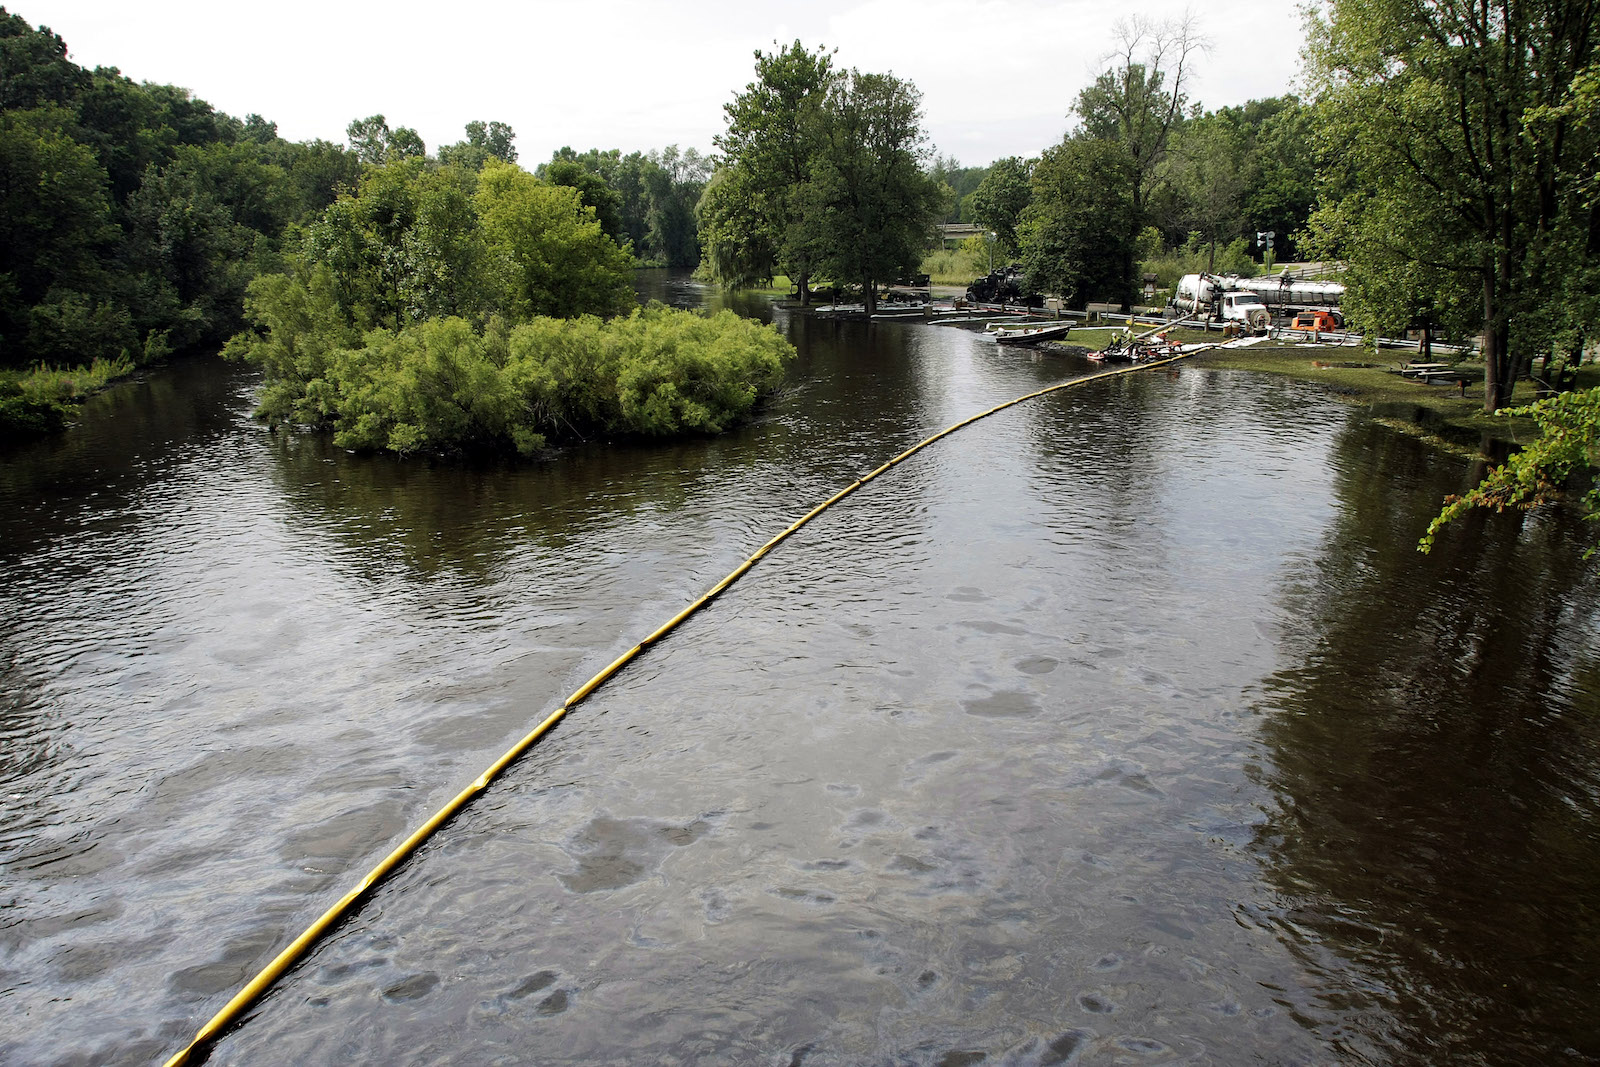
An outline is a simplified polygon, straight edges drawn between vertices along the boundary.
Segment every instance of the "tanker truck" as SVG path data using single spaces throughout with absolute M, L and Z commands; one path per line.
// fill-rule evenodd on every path
M 1271 311 L 1257 293 L 1238 288 L 1239 278 L 1223 277 L 1203 273 L 1186 275 L 1181 278 L 1168 305 L 1184 317 L 1207 317 L 1225 322 L 1235 322 L 1249 331 L 1264 332 L 1271 323 Z

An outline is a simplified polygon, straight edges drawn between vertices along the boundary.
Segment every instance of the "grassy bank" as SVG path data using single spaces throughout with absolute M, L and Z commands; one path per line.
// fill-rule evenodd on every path
M 108 360 L 98 359 L 86 367 L 59 368 L 41 365 L 26 371 L 0 371 L 0 441 L 21 441 L 57 432 L 65 427 L 72 407 L 111 382 L 132 372 L 135 366 L 127 359 Z
M 1441 425 L 1472 434 L 1523 443 L 1540 435 L 1537 426 L 1530 420 L 1483 413 L 1483 369 L 1476 357 L 1469 357 L 1456 365 L 1468 380 L 1463 397 L 1459 384 L 1430 384 L 1399 376 L 1400 365 L 1416 358 L 1414 353 L 1361 347 L 1263 342 L 1249 347 L 1206 352 L 1197 358 L 1200 365 L 1282 375 L 1322 385 L 1334 396 L 1349 403 L 1400 413 L 1422 409 Z M 1581 367 L 1576 387 L 1586 389 L 1600 385 L 1600 367 Z M 1521 380 L 1514 389 L 1513 403 L 1518 406 L 1535 400 L 1535 384 Z M 1174 336 L 1186 341 L 1206 340 L 1204 331 L 1177 331 Z M 1448 358 L 1436 358 L 1435 362 L 1449 362 Z

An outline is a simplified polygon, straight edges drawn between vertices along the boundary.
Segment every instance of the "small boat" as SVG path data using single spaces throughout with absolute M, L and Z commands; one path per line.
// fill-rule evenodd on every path
M 1029 327 L 997 330 L 993 333 L 994 339 L 1001 344 L 1028 344 L 1066 337 L 1075 324 L 1068 322 Z

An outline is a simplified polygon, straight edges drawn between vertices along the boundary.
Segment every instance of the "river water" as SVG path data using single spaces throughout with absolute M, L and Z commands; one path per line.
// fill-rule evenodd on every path
M 594 696 L 399 871 L 214 1048 L 213 1064 L 1529 1064 L 1600 1062 L 1600 579 L 1572 515 L 1473 516 L 1424 558 L 1412 546 L 1442 496 L 1470 484 L 1474 465 L 1300 383 L 1191 365 L 1093 384 L 1013 408 L 940 442 L 827 512 Z M 664 445 L 580 445 L 547 462 L 481 467 L 351 456 L 315 436 L 272 434 L 250 421 L 253 373 L 211 361 L 187 362 L 95 399 L 69 436 L 4 456 L 0 491 L 0 1063 L 138 1064 L 162 1061 L 312 918 L 566 695 L 812 505 L 922 437 L 976 411 L 1089 369 L 1078 360 L 1003 350 L 955 327 L 819 322 L 736 297 L 738 310 L 776 321 L 802 351 L 789 387 L 754 424 L 721 438 Z M 720 301 L 683 281 L 652 279 L 653 293 L 688 305 Z

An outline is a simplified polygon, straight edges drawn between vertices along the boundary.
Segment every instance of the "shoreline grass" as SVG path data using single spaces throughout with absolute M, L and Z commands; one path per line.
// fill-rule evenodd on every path
M 24 441 L 57 432 L 66 427 L 71 408 L 135 370 L 133 362 L 125 358 L 108 360 L 96 358 L 90 365 L 63 368 L 40 364 L 29 370 L 16 369 L 0 371 L 0 441 Z
M 1290 377 L 1322 386 L 1340 401 L 1377 410 L 1402 407 L 1427 410 L 1443 427 L 1521 445 L 1539 436 L 1539 429 L 1531 419 L 1484 413 L 1482 367 L 1470 357 L 1458 363 L 1464 376 L 1470 378 L 1463 396 L 1459 384 L 1429 384 L 1400 376 L 1398 372 L 1407 354 L 1376 351 L 1369 345 L 1354 347 L 1300 343 L 1265 342 L 1247 348 L 1211 350 L 1198 356 L 1197 365 L 1230 370 L 1245 370 Z M 1518 381 L 1513 392 L 1512 407 L 1536 400 L 1534 382 Z M 1600 385 L 1600 368 L 1585 368 L 1580 372 L 1578 389 Z M 1204 338 L 1198 331 L 1178 331 L 1197 336 L 1180 338 L 1189 341 Z

